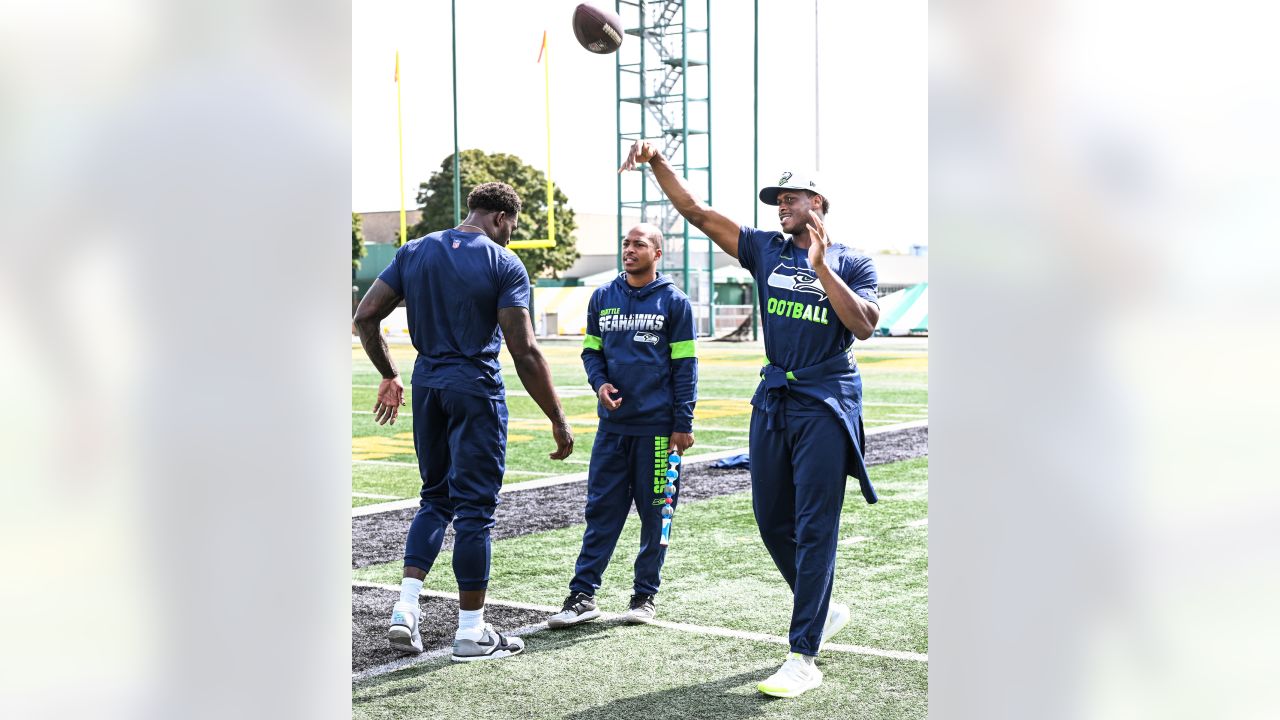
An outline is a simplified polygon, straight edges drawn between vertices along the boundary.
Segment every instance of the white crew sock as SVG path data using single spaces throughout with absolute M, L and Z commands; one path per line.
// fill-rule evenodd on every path
M 411 604 L 417 609 L 419 606 L 419 596 L 424 584 L 423 580 L 407 577 L 402 578 L 400 601 Z
M 482 635 L 484 625 L 483 608 L 476 610 L 459 610 L 459 620 L 458 635 L 467 639 L 478 638 Z

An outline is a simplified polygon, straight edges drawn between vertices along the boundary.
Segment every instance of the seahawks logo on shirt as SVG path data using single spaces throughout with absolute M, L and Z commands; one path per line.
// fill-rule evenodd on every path
M 827 301 L 827 295 L 813 272 L 801 269 L 793 265 L 787 265 L 787 258 L 781 258 L 780 262 L 771 272 L 767 280 L 767 286 L 797 292 L 810 293 L 818 297 L 819 301 Z
M 656 345 L 659 341 L 659 337 L 653 333 L 647 332 L 637 332 L 633 338 L 634 342 L 641 342 Z

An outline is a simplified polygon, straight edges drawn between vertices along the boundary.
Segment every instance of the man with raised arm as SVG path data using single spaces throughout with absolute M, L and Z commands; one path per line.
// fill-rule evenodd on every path
M 420 505 L 408 532 L 400 600 L 394 604 L 388 636 L 391 647 L 406 652 L 422 652 L 419 597 L 425 579 L 440 551 L 447 526 L 454 523 L 453 569 L 459 589 L 459 624 L 455 637 L 452 660 L 462 662 L 508 657 L 524 650 L 523 640 L 498 633 L 482 617 L 490 570 L 490 533 L 504 473 L 508 417 L 498 355 L 504 336 L 522 384 L 550 420 L 556 447 L 549 457 L 563 460 L 573 451 L 573 436 L 551 381 L 549 368 L 535 341 L 529 314 L 529 278 L 522 264 L 506 247 L 517 224 L 522 201 L 508 184 L 493 182 L 476 186 L 466 199 L 470 213 L 461 225 L 411 241 L 398 250 L 392 263 L 381 273 L 357 309 L 355 324 L 365 351 L 382 376 L 373 413 L 378 424 L 393 423 L 403 403 L 403 386 L 379 325 L 403 299 L 406 304 L 410 337 L 418 353 L 412 379 L 414 441 L 422 483 Z
M 619 172 L 647 162 L 664 193 L 680 213 L 753 275 L 759 299 L 767 361 L 754 397 L 749 439 L 753 508 L 761 538 L 793 594 L 789 655 L 778 671 L 757 685 L 760 693 L 791 698 L 820 685 L 823 675 L 814 662 L 823 643 L 850 621 L 849 607 L 830 601 L 839 526 L 847 475 L 856 477 L 868 504 L 877 501 L 862 457 L 861 380 L 850 351 L 854 339 L 865 340 L 873 334 L 879 315 L 876 272 L 870 259 L 832 241 L 822 224 L 831 202 L 815 178 L 786 171 L 775 185 L 760 189 L 760 201 L 777 206 L 782 233 L 740 225 L 698 200 L 654 144 L 637 140 Z

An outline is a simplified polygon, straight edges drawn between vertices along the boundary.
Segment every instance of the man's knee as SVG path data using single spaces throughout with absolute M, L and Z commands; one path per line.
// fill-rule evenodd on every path
M 493 527 L 496 503 L 491 505 L 460 504 L 455 509 L 455 514 L 453 522 L 455 533 L 460 538 L 466 535 L 484 532 Z

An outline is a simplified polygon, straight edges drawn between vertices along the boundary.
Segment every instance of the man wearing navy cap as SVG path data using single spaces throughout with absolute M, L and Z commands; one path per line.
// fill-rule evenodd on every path
M 868 504 L 877 500 L 863 461 L 864 437 L 861 416 L 861 380 L 850 351 L 854 339 L 866 340 L 874 332 L 879 315 L 876 272 L 870 259 L 829 238 L 822 222 L 831 204 L 818 179 L 789 170 L 758 194 L 762 202 L 777 206 L 782 233 L 741 226 L 698 200 L 652 143 L 636 141 L 620 171 L 648 162 L 665 195 L 679 212 L 752 273 L 760 302 L 767 362 L 754 397 L 749 442 L 754 513 L 763 542 L 794 596 L 789 639 L 791 651 L 779 671 L 757 685 L 760 693 L 791 698 L 821 684 L 822 674 L 814 662 L 822 644 L 849 622 L 850 608 L 830 601 L 841 511 L 847 475 L 854 475 Z

